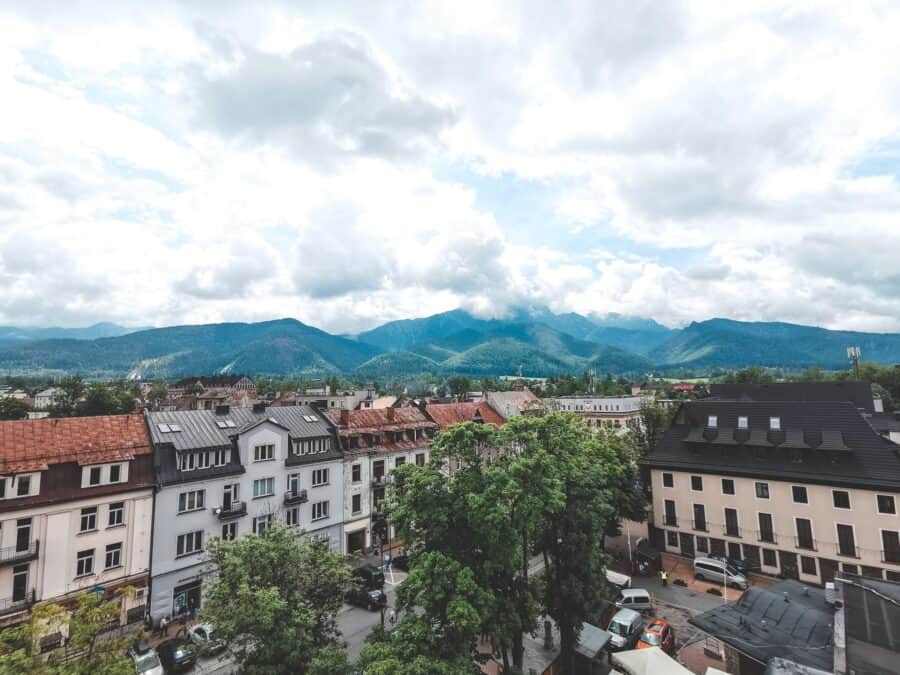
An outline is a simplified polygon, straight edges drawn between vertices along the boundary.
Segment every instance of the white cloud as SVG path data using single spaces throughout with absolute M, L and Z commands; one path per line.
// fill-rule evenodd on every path
M 0 10 L 0 97 L 11 104 L 0 106 L 0 323 L 41 324 L 114 320 L 137 325 L 292 316 L 332 330 L 358 330 L 382 321 L 461 307 L 500 316 L 516 304 L 549 304 L 553 309 L 650 315 L 671 324 L 718 316 L 799 321 L 846 328 L 900 330 L 900 238 L 900 72 L 900 9 L 881 4 L 685 3 L 497 2 L 441 3 L 153 3 L 79 3 L 77 8 L 37 2 Z M 537 203 L 501 192 L 481 175 L 543 188 L 546 214 L 525 213 Z M 544 219 L 560 236 L 531 241 L 525 224 Z

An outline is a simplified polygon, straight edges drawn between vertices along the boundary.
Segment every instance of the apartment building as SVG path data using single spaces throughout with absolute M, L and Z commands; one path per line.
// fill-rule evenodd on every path
M 120 622 L 132 622 L 144 619 L 151 545 L 153 491 L 153 471 L 150 441 L 142 415 L 100 416 L 96 417 L 10 421 L 0 422 L 0 626 L 22 622 L 35 602 L 52 601 L 69 606 L 80 591 L 92 590 L 111 600 L 116 590 L 130 585 L 137 590 L 136 597 L 122 600 Z
M 591 426 L 615 429 L 624 429 L 633 428 L 640 423 L 642 406 L 653 401 L 652 397 L 633 395 L 627 396 L 566 396 L 544 399 L 544 403 L 550 410 L 575 413 L 587 420 Z
M 147 420 L 155 452 L 155 461 L 159 487 L 155 504 L 150 613 L 155 625 L 161 618 L 202 606 L 202 581 L 209 568 L 204 550 L 211 537 L 230 539 L 250 532 L 260 533 L 277 521 L 309 534 L 328 539 L 337 551 L 341 546 L 343 469 L 342 456 L 334 441 L 334 429 L 317 410 L 304 405 L 281 408 L 223 408 L 208 410 L 148 413 Z
M 875 432 L 864 413 L 872 401 L 856 402 L 834 388 L 831 397 L 815 384 L 813 394 L 805 395 L 788 389 L 756 401 L 744 396 L 687 402 L 680 407 L 670 428 L 650 454 L 653 501 L 652 536 L 659 549 L 691 557 L 712 552 L 745 559 L 758 571 L 812 583 L 826 583 L 840 572 L 900 581 L 900 447 Z M 801 400 L 776 400 L 791 395 Z
M 478 424 L 489 424 L 500 430 L 507 421 L 485 401 L 473 402 L 429 403 L 424 406 L 425 414 L 444 430 L 456 424 L 471 422 Z M 484 448 L 480 453 L 482 464 L 490 464 L 496 459 L 500 452 L 499 448 Z M 458 458 L 455 462 L 445 461 L 444 468 L 448 475 L 452 475 L 463 466 Z
M 357 410 L 327 410 L 326 414 L 336 427 L 344 458 L 344 507 L 343 511 L 344 549 L 347 553 L 361 551 L 373 546 L 387 546 L 393 537 L 393 531 L 379 507 L 394 468 L 408 462 L 424 465 L 428 461 L 430 442 L 439 426 L 416 407 Z

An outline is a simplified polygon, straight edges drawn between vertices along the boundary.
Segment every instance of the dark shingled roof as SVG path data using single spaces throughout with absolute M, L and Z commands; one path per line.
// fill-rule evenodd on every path
M 764 402 L 785 401 L 814 402 L 837 401 L 850 401 L 857 407 L 870 413 L 875 411 L 871 385 L 865 382 L 851 381 L 836 381 L 834 382 L 800 382 L 753 384 L 710 384 L 710 397 L 714 398 Z
M 739 476 L 783 479 L 830 485 L 896 490 L 900 489 L 900 447 L 879 435 L 851 402 L 760 402 L 705 399 L 683 403 L 670 427 L 650 453 L 647 463 L 650 467 Z M 781 431 L 769 431 L 770 417 L 780 417 Z M 718 431 L 706 429 L 710 415 L 717 417 Z M 749 429 L 738 429 L 738 417 L 747 417 Z M 721 442 L 723 433 L 737 443 Z M 810 448 L 798 448 L 801 442 Z
M 833 614 L 826 604 L 823 589 L 806 585 L 794 580 L 785 580 L 769 588 L 750 587 L 738 601 L 724 604 L 690 619 L 690 623 L 764 665 L 773 657 L 783 657 L 797 663 L 831 672 L 833 667 Z
M 846 649 L 847 671 L 862 675 L 873 675 L 897 671 L 898 658 L 900 658 L 900 584 L 850 575 L 841 574 L 842 588 Z

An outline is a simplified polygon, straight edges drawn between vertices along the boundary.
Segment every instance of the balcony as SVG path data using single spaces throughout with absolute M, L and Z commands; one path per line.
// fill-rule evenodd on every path
M 306 503 L 308 499 L 307 489 L 301 489 L 297 490 L 289 490 L 284 493 L 284 504 L 290 505 Z
M 692 520 L 692 529 L 696 531 L 704 532 L 708 532 L 708 526 L 707 521 L 703 520 Z
M 836 555 L 844 557 L 855 558 L 861 558 L 859 547 L 851 543 L 842 545 L 838 542 L 835 546 Z
M 11 598 L 0 598 L 0 616 L 11 614 L 24 611 L 30 608 L 35 602 L 35 591 L 32 590 L 27 593 L 25 598 L 21 600 L 14 600 Z
M 900 550 L 895 549 L 891 550 L 881 550 L 882 555 L 881 558 L 882 562 L 896 565 L 900 565 Z
M 378 476 L 373 476 L 372 481 L 372 487 L 385 487 L 391 482 L 391 478 L 389 474 Z
M 757 541 L 761 543 L 777 544 L 777 538 L 773 530 L 759 530 L 757 533 Z
M 665 526 L 678 527 L 678 520 L 676 516 L 664 515 L 663 523 Z
M 804 537 L 795 537 L 794 540 L 796 548 L 811 551 L 818 551 L 815 539 Z
M 12 565 L 21 563 L 36 559 L 39 552 L 39 540 L 34 540 L 28 543 L 27 547 L 13 546 L 4 548 L 0 548 L 0 566 Z
M 222 521 L 240 517 L 246 515 L 247 511 L 247 507 L 245 501 L 232 501 L 230 505 L 220 507 L 213 510 L 216 516 Z
M 727 525 L 723 527 L 723 535 L 735 538 L 741 538 L 741 530 L 739 526 L 731 526 Z

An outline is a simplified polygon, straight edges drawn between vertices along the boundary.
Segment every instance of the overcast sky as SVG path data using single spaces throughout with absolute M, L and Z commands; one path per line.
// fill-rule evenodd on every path
M 44 2 L 32 0 L 0 4 L 0 325 L 86 325 L 100 320 L 145 326 L 291 316 L 332 331 L 355 331 L 388 320 L 462 307 L 495 316 L 518 304 L 547 305 L 554 310 L 651 316 L 670 326 L 717 316 L 748 320 L 782 320 L 859 330 L 900 330 L 900 6 L 893 2 L 755 3 L 634 1 L 434 2 Z

